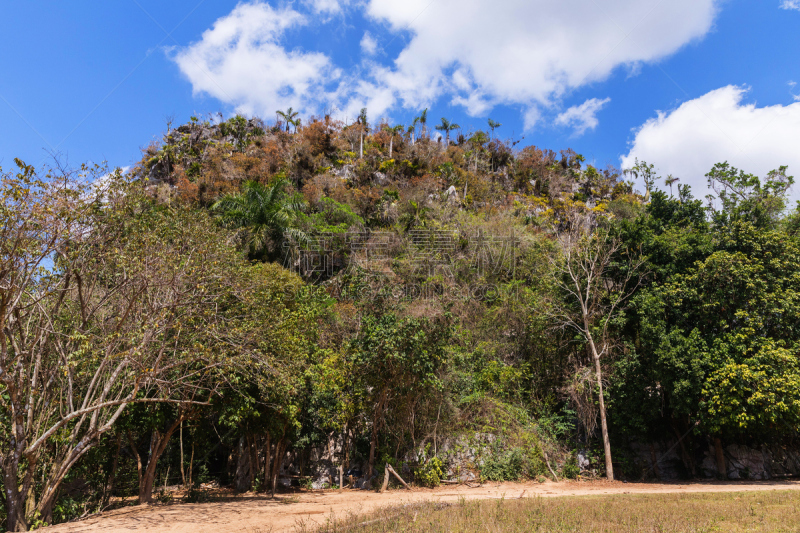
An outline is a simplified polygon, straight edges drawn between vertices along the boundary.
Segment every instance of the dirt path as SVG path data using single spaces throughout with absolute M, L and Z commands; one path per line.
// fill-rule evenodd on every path
M 334 491 L 301 493 L 272 500 L 253 495 L 213 503 L 157 505 L 142 507 L 129 507 L 101 514 L 78 522 L 56 526 L 43 530 L 49 533 L 118 532 L 128 531 L 169 533 L 266 532 L 278 533 L 294 531 L 302 522 L 308 527 L 324 523 L 332 514 L 342 517 L 350 513 L 361 514 L 379 507 L 422 501 L 456 501 L 460 498 L 473 499 L 514 498 L 540 496 L 544 497 L 619 494 L 757 491 L 778 490 L 800 490 L 800 481 L 700 482 L 656 484 L 594 481 L 588 482 L 486 484 L 481 487 L 441 487 L 435 490 L 417 489 L 413 492 L 395 490 L 382 494 L 369 491 Z

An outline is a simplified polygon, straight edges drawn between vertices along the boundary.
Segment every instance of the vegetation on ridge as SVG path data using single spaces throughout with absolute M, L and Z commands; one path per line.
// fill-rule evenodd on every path
M 18 162 L 16 171 L 2 172 L 0 258 L 0 446 L 4 483 L 2 502 L 8 531 L 18 531 L 104 509 L 125 495 L 148 503 L 159 486 L 219 483 L 241 490 L 277 491 L 281 475 L 299 484 L 338 484 L 341 478 L 317 471 L 321 457 L 369 487 L 386 463 L 418 483 L 435 486 L 443 477 L 509 479 L 605 474 L 634 478 L 650 475 L 629 446 L 680 437 L 682 470 L 686 476 L 725 475 L 724 463 L 710 473 L 692 450 L 733 443 L 783 444 L 796 436 L 800 415 L 798 215 L 785 204 L 792 180 L 784 166 L 760 179 L 721 162 L 706 175 L 717 194 L 709 205 L 693 198 L 689 187 L 668 176 L 664 193 L 654 166 L 640 161 L 632 169 L 596 168 L 570 149 L 557 152 L 500 140 L 494 120 L 489 132 L 467 132 L 443 118 L 433 139 L 425 111 L 408 128 L 369 122 L 366 109 L 352 125 L 324 117 L 301 122 L 291 108 L 277 113 L 275 125 L 239 116 L 212 124 L 193 118 L 144 150 L 142 160 L 127 176 L 97 168 L 40 170 Z M 643 195 L 627 177 L 645 181 Z M 578 466 L 578 450 L 590 463 Z

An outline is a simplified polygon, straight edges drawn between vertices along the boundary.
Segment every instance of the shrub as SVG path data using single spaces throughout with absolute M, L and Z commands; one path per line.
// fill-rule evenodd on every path
M 516 448 L 504 454 L 498 455 L 492 454 L 484 460 L 481 469 L 481 477 L 490 481 L 514 481 L 518 480 L 522 477 L 524 469 L 524 455 L 520 449 Z
M 443 468 L 444 464 L 440 458 L 435 456 L 431 457 L 416 469 L 415 476 L 416 480 L 422 485 L 427 487 L 434 488 L 440 485 L 441 481 L 445 474 Z

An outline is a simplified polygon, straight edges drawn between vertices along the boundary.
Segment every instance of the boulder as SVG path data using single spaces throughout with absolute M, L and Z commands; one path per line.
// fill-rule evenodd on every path
M 390 180 L 388 178 L 385 173 L 379 172 L 375 172 L 373 176 L 374 183 L 379 186 L 386 186 L 390 184 Z

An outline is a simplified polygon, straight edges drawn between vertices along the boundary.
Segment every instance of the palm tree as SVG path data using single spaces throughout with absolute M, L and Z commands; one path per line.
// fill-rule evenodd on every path
M 295 125 L 296 127 L 295 117 L 297 117 L 299 113 L 294 111 L 292 106 L 285 111 L 279 111 L 281 110 L 276 111 L 276 114 L 284 119 L 286 123 L 286 132 L 288 133 L 290 130 L 289 125 Z
M 427 120 L 428 109 L 426 107 L 422 112 L 419 118 L 419 119 L 420 124 L 421 122 L 422 128 L 421 136 L 425 136 L 426 132 L 426 128 Z
M 450 132 L 461 127 L 457 124 L 452 123 L 445 118 L 441 118 L 441 124 L 434 127 L 436 130 L 445 132 L 446 138 L 446 146 L 449 146 L 450 142 Z
M 395 137 L 404 131 L 404 125 L 397 125 L 393 127 L 387 127 L 386 129 L 390 136 L 389 153 L 389 158 L 392 159 L 393 147 L 393 141 Z
M 367 115 L 367 107 L 362 108 L 358 117 L 357 121 L 360 127 L 360 147 L 359 158 L 363 160 L 363 140 L 365 131 L 369 131 Z
M 415 143 L 415 135 L 416 127 L 420 120 L 420 118 L 419 117 L 415 117 L 412 122 L 412 124 L 408 129 L 408 133 L 410 136 L 411 140 L 411 144 L 414 145 Z
M 304 204 L 298 195 L 288 195 L 286 189 L 290 183 L 287 179 L 279 179 L 269 186 L 255 181 L 248 181 L 244 183 L 240 192 L 225 195 L 212 206 L 212 210 L 219 213 L 223 224 L 230 228 L 243 230 L 246 245 L 252 258 L 265 258 L 277 251 L 277 246 L 287 235 L 298 242 L 305 242 L 308 238 L 302 231 L 293 226 L 297 216 L 303 211 Z
M 669 186 L 670 188 L 670 192 L 671 198 L 673 195 L 673 191 L 672 186 L 679 181 L 680 178 L 674 177 L 672 175 L 668 175 L 665 179 L 665 184 Z
M 489 118 L 488 121 L 489 128 L 491 129 L 491 134 L 493 140 L 495 129 L 500 127 L 503 125 Z

